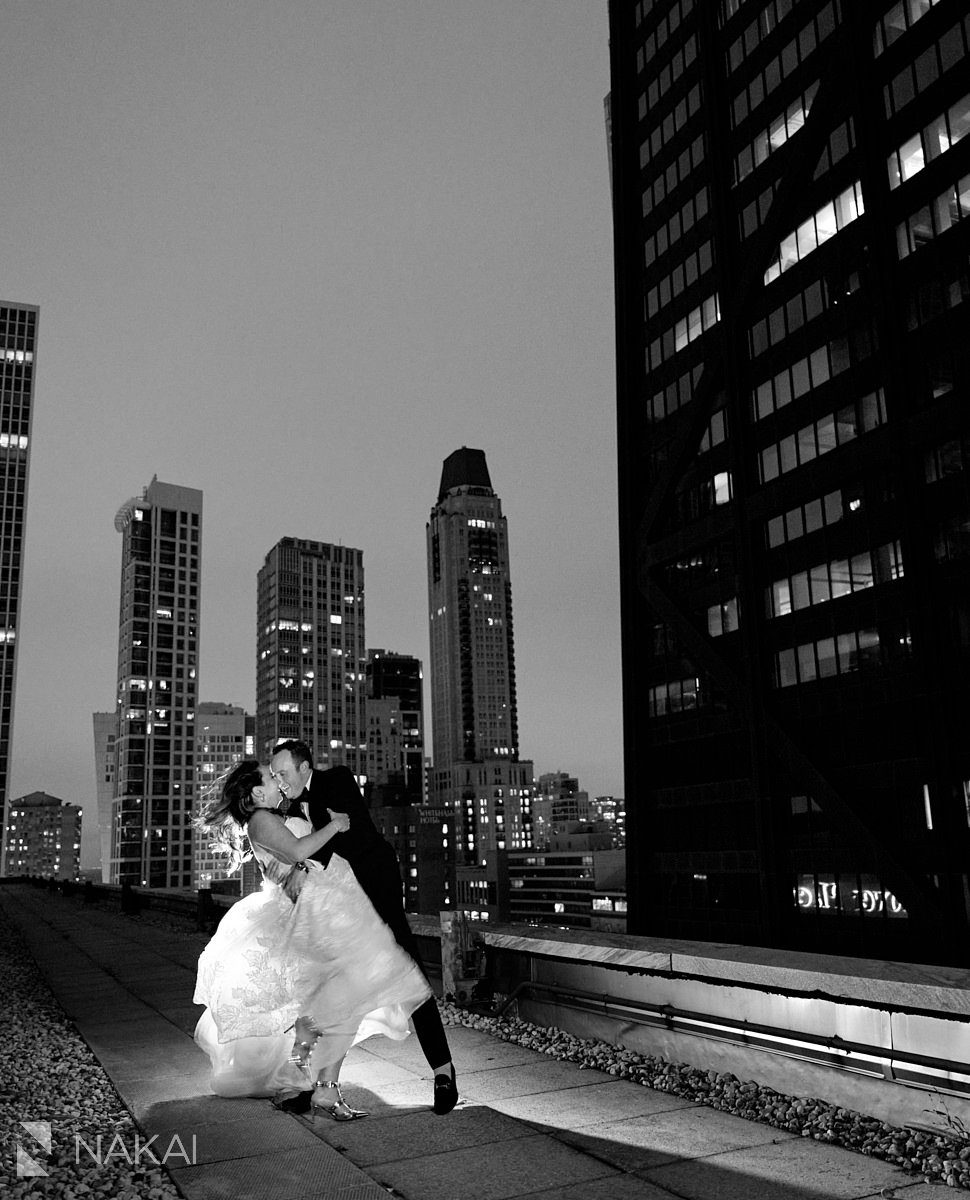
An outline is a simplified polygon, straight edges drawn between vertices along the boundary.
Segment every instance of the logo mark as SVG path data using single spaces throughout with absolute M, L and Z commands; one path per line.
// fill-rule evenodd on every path
M 46 1121 L 20 1121 L 20 1125 L 43 1150 L 45 1154 L 50 1154 L 52 1145 L 51 1123 Z M 33 1177 L 48 1177 L 48 1172 L 17 1143 L 16 1172 L 18 1178 Z

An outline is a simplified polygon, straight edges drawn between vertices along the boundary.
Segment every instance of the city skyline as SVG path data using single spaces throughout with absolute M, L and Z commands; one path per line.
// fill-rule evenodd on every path
M 39 306 L 44 327 L 43 367 L 37 388 L 10 794 L 46 790 L 94 810 L 96 787 L 90 716 L 115 702 L 118 548 L 112 516 L 152 476 L 204 492 L 207 530 L 202 566 L 199 699 L 255 708 L 256 575 L 267 551 L 285 536 L 361 547 L 368 583 L 367 642 L 428 661 L 424 535 L 443 459 L 461 445 L 482 447 L 511 525 L 521 749 L 541 771 L 568 770 L 592 793 L 622 793 L 610 187 L 603 101 L 609 88 L 606 8 L 561 0 L 523 4 L 313 4 L 197 6 L 181 2 L 114 10 L 87 0 L 22 7 L 9 13 L 1 52 L 7 153 L 23 152 L 22 167 L 2 179 L 4 299 Z

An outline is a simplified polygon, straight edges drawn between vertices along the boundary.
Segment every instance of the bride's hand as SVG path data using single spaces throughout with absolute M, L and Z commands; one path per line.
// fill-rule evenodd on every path
M 328 809 L 332 823 L 337 826 L 337 832 L 343 833 L 348 831 L 350 827 L 350 819 L 347 814 L 333 811 Z

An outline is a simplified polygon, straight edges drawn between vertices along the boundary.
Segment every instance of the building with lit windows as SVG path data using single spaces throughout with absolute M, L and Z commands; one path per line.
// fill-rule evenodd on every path
M 5 833 L 5 858 L 8 876 L 31 876 L 43 878 L 77 880 L 80 874 L 81 806 L 68 803 L 41 791 L 10 800 L 8 822 Z
M 589 797 L 587 792 L 579 788 L 579 780 L 562 772 L 541 774 L 535 783 L 535 792 L 532 805 L 533 813 L 533 845 L 537 848 L 547 849 L 552 834 L 565 832 L 576 825 L 588 822 L 591 818 Z
M 268 553 L 257 577 L 257 688 L 256 743 L 259 757 L 266 759 L 278 740 L 293 738 L 306 742 L 315 754 L 315 765 L 323 769 L 344 764 L 363 782 L 366 772 L 364 573 L 362 551 L 348 547 L 285 537 Z
M 409 805 L 375 805 L 369 809 L 375 826 L 394 849 L 399 861 L 403 883 L 403 897 L 406 911 L 414 913 L 434 914 L 453 907 L 455 838 L 455 813 L 450 809 L 425 803 Z
M 243 707 L 217 702 L 200 702 L 196 710 L 196 790 L 201 804 L 212 789 L 217 789 L 223 776 L 241 759 L 255 757 L 255 718 L 245 712 Z M 212 848 L 203 837 L 197 837 L 195 847 L 194 887 L 242 895 L 245 867 L 234 875 L 226 877 L 226 856 Z
M 156 476 L 141 495 L 121 505 L 114 522 L 123 539 L 118 667 L 118 724 L 114 746 L 116 777 L 111 819 L 110 882 L 159 888 L 193 887 L 193 828 L 191 822 L 196 793 L 196 716 L 202 519 L 202 492 L 195 489 L 159 482 Z
M 965 337 L 970 296 L 970 18 L 960 0 L 853 3 L 845 0 L 610 0 L 611 92 L 609 104 L 615 243 L 622 630 L 631 932 L 940 963 L 965 962 L 970 908 L 970 698 L 970 341 Z
M 479 912 L 496 912 L 500 901 L 500 851 L 531 846 L 532 763 L 519 758 L 512 604 L 507 523 L 491 483 L 483 450 L 460 448 L 444 460 L 437 500 L 427 525 L 433 761 L 432 799 L 456 811 L 457 827 L 458 903 Z
M 554 834 L 545 850 L 513 851 L 508 854 L 509 902 L 508 920 L 515 923 L 585 929 L 597 928 L 625 933 L 623 913 L 626 875 L 624 850 L 613 848 L 609 834 Z
M 97 712 L 93 714 L 93 725 L 97 806 L 100 852 L 100 873 L 102 882 L 109 883 L 112 848 L 112 810 L 117 788 L 117 741 L 119 717 L 117 710 L 109 712 Z
M 39 310 L 34 306 L 1 302 L 0 307 L 0 733 L 0 814 L 6 815 L 10 745 L 13 723 L 17 659 L 17 637 L 24 555 L 24 543 Z M 0 852 L 0 874 L 8 873 Z
M 625 801 L 621 798 L 608 795 L 595 797 L 590 803 L 590 820 L 597 828 L 607 830 L 611 833 L 613 846 L 618 848 L 626 846 L 626 824 Z
M 424 768 L 423 673 L 420 660 L 411 656 L 392 653 L 382 649 L 368 649 L 366 666 L 367 774 L 370 802 L 375 805 L 421 804 L 425 799 Z

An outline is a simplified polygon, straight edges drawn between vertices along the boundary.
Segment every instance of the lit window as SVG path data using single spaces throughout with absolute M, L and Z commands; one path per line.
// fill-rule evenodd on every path
M 725 471 L 714 475 L 714 499 L 715 505 L 722 505 L 731 501 L 731 475 Z

